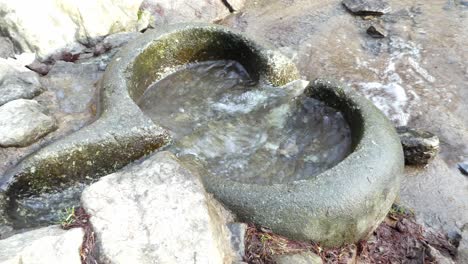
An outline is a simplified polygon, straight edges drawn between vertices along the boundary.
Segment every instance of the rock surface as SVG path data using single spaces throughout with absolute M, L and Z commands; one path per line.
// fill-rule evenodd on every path
M 173 0 L 169 1 L 149 0 L 144 0 L 141 6 L 140 16 L 142 21 L 148 21 L 149 25 L 155 28 L 161 25 L 168 24 L 188 22 L 210 22 L 224 17 L 230 14 L 229 9 L 225 6 L 221 0 L 211 1 L 213 0 Z M 245 0 L 230 0 L 229 3 L 234 10 L 238 10 L 243 7 Z
M 465 229 L 462 234 L 462 238 L 459 245 L 458 249 L 458 253 L 457 258 L 458 263 L 468 263 L 468 226 L 466 226 Z
M 90 221 L 95 231 L 102 263 L 229 263 L 232 254 L 229 249 L 227 229 L 224 224 L 224 217 L 219 214 L 211 200 L 206 194 L 197 176 L 193 174 L 181 165 L 173 155 L 167 152 L 160 152 L 151 156 L 140 164 L 130 166 L 121 171 L 102 178 L 99 182 L 92 185 L 83 192 L 82 203 L 87 212 L 91 215 Z
M 61 1 L 49 0 L 39 1 L 19 0 L 17 1 L 1 1 L 0 6 L 0 13 L 6 14 L 0 17 L 0 30 L 8 35 L 17 44 L 17 48 L 21 51 L 36 52 L 39 57 L 44 59 L 56 51 L 66 49 L 70 50 L 83 48 L 82 43 L 87 45 L 93 43 L 95 38 L 122 31 L 133 31 L 137 29 L 138 11 L 142 0 L 105 0 Z M 40 10 L 41 19 L 37 19 L 37 10 Z
M 16 235 L 0 241 L 0 263 L 5 264 L 40 264 L 44 263 L 51 264 L 81 264 L 80 251 L 83 239 L 84 233 L 81 228 L 77 228 L 66 231 L 56 226 L 51 226 Z
M 42 89 L 40 85 L 39 78 L 37 74 L 25 68 L 18 64 L 13 60 L 0 59 L 0 106 L 10 101 L 21 98 L 26 99 L 31 99 L 41 93 Z
M 52 68 L 42 82 L 48 89 L 54 92 L 59 103 L 60 110 L 65 113 L 74 113 L 91 112 L 93 105 L 97 88 L 97 82 L 101 77 L 103 73 L 98 70 L 98 65 L 94 64 L 78 64 L 62 61 L 58 61 Z
M 397 130 L 403 147 L 405 158 L 405 163 L 408 165 L 425 165 L 436 156 L 439 150 L 439 138 L 433 134 L 429 132 L 411 128 L 407 127 L 398 127 Z
M 54 118 L 45 114 L 45 109 L 34 100 L 19 99 L 10 102 L 0 107 L 0 147 L 23 147 L 31 144 L 55 129 L 56 129 L 56 122 Z
M 230 241 L 232 250 L 235 254 L 234 256 L 234 260 L 240 262 L 242 261 L 245 255 L 245 236 L 248 228 L 247 224 L 243 223 L 229 223 L 228 227 L 230 231 Z
M 321 258 L 317 255 L 311 252 L 304 252 L 304 253 L 288 255 L 279 255 L 273 258 L 277 264 L 322 264 L 323 262 Z
M 15 53 L 13 44 L 9 38 L 4 37 L 0 37 L 0 58 L 7 58 L 13 56 L 14 54 Z
M 386 0 L 343 0 L 343 5 L 350 11 L 354 14 L 359 15 L 367 16 L 368 15 L 382 15 L 389 12 L 391 10 L 390 6 Z

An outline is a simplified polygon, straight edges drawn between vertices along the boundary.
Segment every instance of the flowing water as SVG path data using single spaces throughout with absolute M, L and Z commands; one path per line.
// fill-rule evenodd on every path
M 276 87 L 253 82 L 240 64 L 232 61 L 217 61 L 195 64 L 190 66 L 169 76 L 150 87 L 139 102 L 141 109 L 157 123 L 171 130 L 175 139 L 175 144 L 169 148 L 180 157 L 194 159 L 214 175 L 242 182 L 265 184 L 284 183 L 311 177 L 335 165 L 349 154 L 351 150 L 350 130 L 341 113 L 319 101 L 302 95 L 297 89 Z

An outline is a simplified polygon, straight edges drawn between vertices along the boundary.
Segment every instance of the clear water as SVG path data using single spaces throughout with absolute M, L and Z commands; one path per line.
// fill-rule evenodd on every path
M 171 75 L 151 86 L 143 96 L 139 103 L 141 109 L 157 123 L 172 131 L 176 143 L 169 149 L 184 160 L 193 159 L 204 166 L 210 173 L 237 181 L 250 183 L 265 184 L 284 183 L 311 177 L 335 165 L 351 152 L 350 130 L 341 113 L 317 100 L 301 95 L 294 89 L 274 87 L 266 84 L 257 84 L 250 79 L 248 74 L 240 64 L 232 61 L 217 61 L 195 64 L 190 66 Z

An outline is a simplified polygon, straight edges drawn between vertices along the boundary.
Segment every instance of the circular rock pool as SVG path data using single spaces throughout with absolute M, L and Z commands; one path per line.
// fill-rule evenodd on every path
M 267 184 L 284 183 L 309 178 L 337 164 L 351 152 L 351 135 L 349 126 L 340 112 L 315 99 L 305 96 L 302 92 L 304 87 L 293 86 L 277 87 L 252 80 L 242 65 L 234 61 L 210 61 L 201 63 L 192 64 L 172 74 L 150 86 L 138 103 L 143 112 L 156 123 L 171 131 L 175 142 L 170 148 L 182 160 L 192 160 L 214 175 L 245 183 Z

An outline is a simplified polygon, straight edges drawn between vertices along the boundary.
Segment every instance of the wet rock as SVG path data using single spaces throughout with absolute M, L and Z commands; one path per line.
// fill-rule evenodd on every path
M 21 147 L 28 146 L 47 134 L 56 129 L 56 122 L 54 118 L 47 115 L 45 109 L 35 101 L 33 100 L 18 99 L 10 102 L 0 107 L 0 147 Z
M 232 251 L 235 253 L 234 258 L 234 260 L 241 262 L 242 261 L 245 254 L 245 235 L 247 231 L 248 226 L 244 223 L 231 223 L 227 225 L 230 231 L 230 239 Z
M 468 176 L 468 163 L 464 162 L 465 163 L 459 163 L 458 166 L 459 169 L 463 174 Z
M 343 5 L 351 12 L 356 15 L 364 16 L 373 15 L 379 16 L 384 14 L 390 12 L 391 9 L 390 6 L 386 0 L 343 0 Z
M 209 22 L 220 19 L 230 14 L 230 10 L 225 6 L 221 0 L 216 1 L 206 0 L 169 0 L 165 1 L 153 0 L 146 0 L 142 3 L 139 15 L 142 29 L 149 23 L 150 27 L 156 28 L 161 25 L 185 22 Z M 230 0 L 229 3 L 234 10 L 238 10 L 243 7 L 245 0 Z
M 413 210 L 418 222 L 435 230 L 440 230 L 446 234 L 452 230 L 458 230 L 463 223 L 468 223 L 468 205 L 467 200 L 460 197 L 468 197 L 468 190 L 466 187 L 466 178 L 461 175 L 448 164 L 440 156 L 436 156 L 434 160 L 424 168 L 417 166 L 407 166 L 405 169 L 405 176 L 402 181 L 400 195 L 400 202 Z
M 48 0 L 40 1 L 5 1 L 0 6 L 0 13 L 7 14 L 0 17 L 0 29 L 11 37 L 22 51 L 36 52 L 39 58 L 43 59 L 60 50 L 68 50 L 73 49 L 82 44 L 89 45 L 95 44 L 96 39 L 111 33 L 126 31 L 133 31 L 137 30 L 138 10 L 142 0 L 122 0 L 114 1 L 110 0 L 88 1 L 58 1 Z M 36 10 L 40 10 L 41 19 L 37 19 Z
M 198 177 L 189 171 L 169 152 L 160 152 L 151 156 L 140 164 L 136 164 L 128 167 L 119 172 L 109 175 L 87 188 L 82 194 L 82 203 L 87 212 L 91 215 L 90 221 L 95 231 L 102 262 L 107 263 L 209 263 L 231 263 L 232 254 L 230 250 L 228 231 L 224 221 L 227 216 L 220 213 L 210 197 L 206 194 Z
M 274 257 L 274 259 L 275 263 L 280 264 L 322 264 L 323 262 L 321 258 L 317 255 L 311 252 L 306 252 L 302 253 L 289 255 L 279 255 Z
M 59 103 L 60 110 L 66 113 L 74 113 L 91 112 L 97 88 L 96 84 L 103 74 L 98 70 L 98 66 L 94 64 L 81 64 L 62 61 L 58 61 L 43 80 L 43 85 L 55 93 L 56 96 Z
M 374 38 L 384 38 L 386 37 L 386 33 L 384 29 L 382 27 L 375 25 L 373 25 L 369 27 L 366 32 L 367 32 L 367 34 Z
M 9 38 L 4 37 L 0 37 L 0 58 L 6 58 L 14 56 L 15 52 L 13 44 Z
M 29 70 L 4 59 L 0 59 L 0 106 L 8 102 L 13 100 L 22 98 L 27 99 L 31 99 L 36 96 L 40 94 L 43 90 L 41 87 L 37 74 Z
M 439 138 L 433 134 L 429 132 L 415 129 L 407 127 L 398 127 L 397 130 L 403 147 L 405 159 L 405 163 L 408 165 L 425 165 L 436 156 L 439 150 Z
M 50 264 L 81 264 L 80 254 L 80 250 L 84 234 L 82 228 L 77 228 L 66 231 L 56 226 L 52 226 L 43 228 L 16 235 L 0 241 L 0 263 L 17 264 L 47 263 Z

